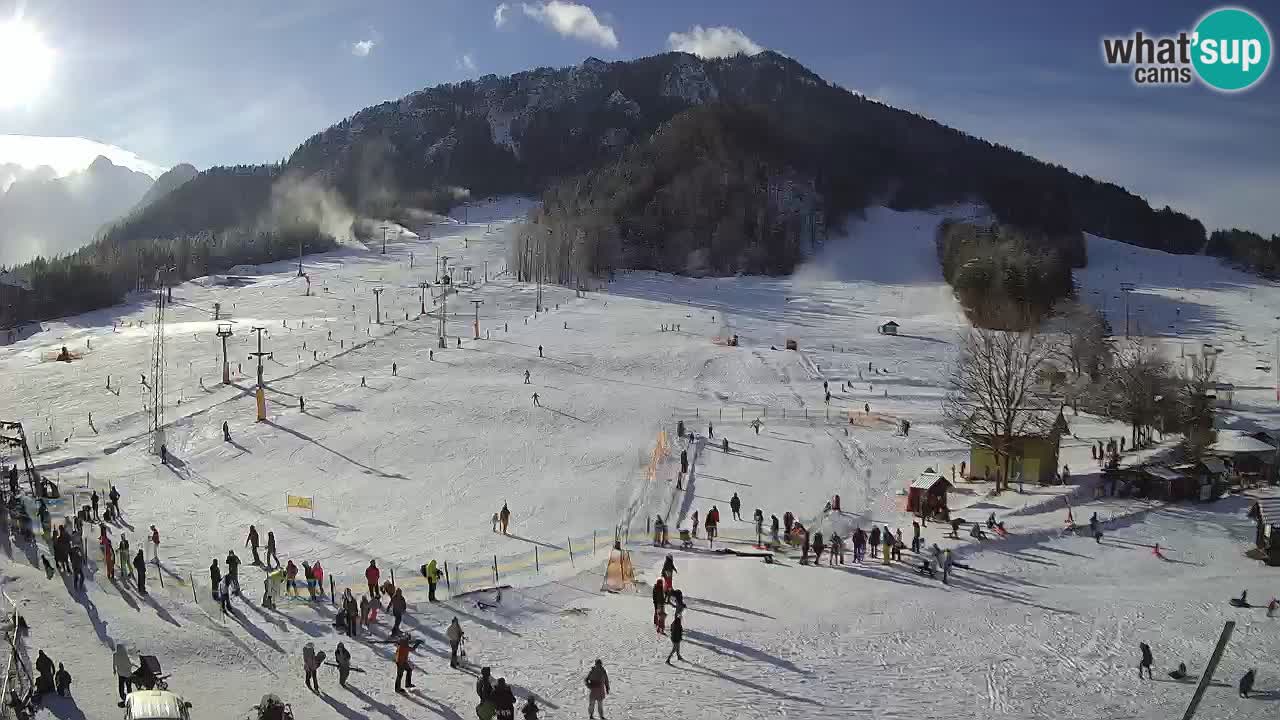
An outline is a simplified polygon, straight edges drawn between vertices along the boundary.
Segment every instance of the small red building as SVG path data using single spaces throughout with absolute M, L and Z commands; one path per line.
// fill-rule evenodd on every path
M 907 511 L 931 519 L 949 520 L 949 510 L 947 502 L 947 490 L 954 486 L 942 475 L 936 472 L 931 468 L 927 468 L 923 474 L 912 482 L 908 489 L 907 502 Z

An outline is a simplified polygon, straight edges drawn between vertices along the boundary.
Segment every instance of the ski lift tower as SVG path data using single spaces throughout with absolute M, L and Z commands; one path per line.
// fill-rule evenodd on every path
M 151 452 L 159 455 L 165 443 L 164 422 L 164 378 L 165 364 L 164 349 L 165 331 L 164 327 L 165 311 L 168 300 L 167 282 L 171 268 L 158 268 L 155 275 L 157 288 L 156 293 L 154 331 L 151 358 L 150 404 L 148 422 L 151 439 Z
M 223 361 L 222 374 L 222 383 L 226 385 L 230 384 L 229 367 L 227 348 L 227 340 L 233 335 L 231 323 L 219 323 L 216 334 L 221 340 L 222 344 Z
M 20 453 L 33 497 L 41 497 L 38 480 L 33 461 L 21 422 L 0 421 L 0 446 L 16 448 Z M 4 488 L 7 493 L 7 483 L 0 483 Z

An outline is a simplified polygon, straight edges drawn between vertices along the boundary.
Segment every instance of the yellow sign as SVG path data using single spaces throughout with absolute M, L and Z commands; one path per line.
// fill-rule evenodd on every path
M 314 498 L 311 496 L 304 496 L 286 495 L 286 509 L 294 508 L 313 511 L 314 509 Z

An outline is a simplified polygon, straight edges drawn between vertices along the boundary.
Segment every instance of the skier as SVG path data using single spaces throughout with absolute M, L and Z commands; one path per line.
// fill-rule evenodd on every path
M 524 384 L 531 384 L 530 373 L 530 371 L 526 369 L 525 373 L 524 374 Z
M 731 513 L 734 519 L 741 521 L 741 516 L 740 512 L 741 508 L 741 502 L 736 492 L 732 496 L 730 502 Z
M 360 624 L 364 626 L 366 632 L 370 632 L 370 627 L 373 621 L 373 606 L 369 599 L 367 594 L 363 594 L 360 601 L 358 609 L 359 612 Z
M 704 522 L 707 538 L 709 542 L 709 546 L 713 546 L 716 534 L 719 516 L 718 508 L 715 505 L 708 513 Z
M 255 526 L 250 524 L 245 546 L 251 548 L 253 559 L 253 565 L 258 566 L 263 565 L 259 555 L 259 536 Z
M 429 589 L 429 602 L 437 602 L 436 594 L 436 589 L 441 572 L 437 564 L 437 561 L 433 559 L 424 567 L 423 574 L 428 581 Z
M 104 558 L 104 562 L 106 566 L 108 579 L 115 580 L 115 574 L 114 570 L 115 566 L 115 554 L 113 549 L 111 540 L 104 536 L 101 541 Z
M 1151 672 L 1152 674 L 1153 656 L 1150 646 L 1144 642 L 1140 642 L 1140 647 L 1141 657 L 1138 669 L 1141 680 L 1143 667 L 1147 669 L 1148 679 L 1152 679 Z
M 117 677 L 120 701 L 117 707 L 124 707 L 125 698 L 132 689 L 131 677 L 132 673 L 132 667 L 126 646 L 123 642 L 117 642 L 112 661 L 114 671 Z
M 459 650 L 465 634 L 461 628 L 457 617 L 455 616 L 447 629 L 445 634 L 450 646 L 451 653 L 450 660 L 450 666 L 453 668 L 459 668 Z
M 919 522 L 913 520 L 913 538 L 911 548 L 912 553 L 919 553 L 921 542 L 921 527 Z
M 299 398 L 299 406 L 300 412 L 305 413 L 305 400 L 304 398 L 300 393 Z
M 318 694 L 320 693 L 318 685 L 318 669 L 321 663 L 321 659 L 315 651 L 313 643 L 309 642 L 304 645 L 303 653 L 304 675 L 304 682 L 307 688 Z
M 346 688 L 348 677 L 351 671 L 351 658 L 350 653 L 345 646 L 343 642 L 338 642 L 335 652 L 335 662 L 337 666 L 339 674 L 339 683 L 341 687 Z
M 211 592 L 213 600 L 219 600 L 219 591 L 222 580 L 222 574 L 218 565 L 218 561 L 215 557 L 212 562 L 210 568 Z
M 309 563 L 303 560 L 302 566 L 304 578 L 306 582 L 309 595 L 309 600 L 316 600 L 315 587 L 315 578 L 313 569 Z
M 680 644 L 683 638 L 683 624 L 682 617 L 677 616 L 672 622 L 669 635 L 671 642 L 671 650 L 666 660 L 666 664 L 671 664 L 672 655 L 679 660 L 684 661 L 680 653 Z
M 390 611 L 393 616 L 394 620 L 393 626 L 390 634 L 393 638 L 398 632 L 407 608 L 407 603 L 400 588 L 397 588 L 393 596 L 390 601 Z
M 789 540 L 789 539 L 794 521 L 794 515 L 789 511 L 784 512 L 783 520 L 784 538 Z
M 713 439 L 714 435 L 713 424 L 709 422 L 708 425 L 708 437 Z
M 108 496 L 109 502 L 113 510 L 113 514 L 117 517 L 120 515 L 119 502 L 121 495 L 115 486 L 111 484 Z
M 133 559 L 133 563 L 136 573 L 136 582 L 139 594 L 143 595 L 147 594 L 145 587 L 146 572 L 145 570 L 146 562 L 142 551 L 140 548 Z
M 881 535 L 880 527 L 873 526 L 869 536 L 870 550 L 870 554 L 872 558 L 876 558 L 878 546 L 880 545 Z
M 344 590 L 341 606 L 341 614 L 344 621 L 344 629 L 348 636 L 354 639 L 357 637 L 359 622 L 359 609 L 358 605 L 349 587 Z
M 539 395 L 536 391 L 532 395 L 533 406 L 537 407 L 541 407 L 540 402 Z
M 238 579 L 238 570 L 240 563 L 239 557 L 235 555 L 234 551 L 229 551 L 225 563 L 226 564 L 227 582 L 228 587 L 234 586 L 236 595 L 240 596 L 240 585 Z
M 763 513 L 761 509 L 757 508 L 753 514 L 753 518 L 756 527 L 757 541 L 759 545 L 763 535 Z
M 833 534 L 830 541 L 829 565 L 833 565 L 837 564 L 844 565 L 844 542 L 838 534 Z
M 312 564 L 312 570 L 316 583 L 317 595 L 321 600 L 325 597 L 323 585 L 324 571 L 319 561 L 318 560 Z
M 688 470 L 688 455 L 687 450 L 683 449 L 681 450 L 680 459 L 681 467 L 680 471 L 681 475 L 687 474 Z
M 33 701 L 38 701 L 41 695 L 54 691 L 55 681 L 54 682 L 55 669 L 53 661 L 47 656 L 43 650 L 40 650 L 35 665 L 38 675 L 35 685 L 35 691 L 32 696 Z
M 502 534 L 508 534 L 508 526 L 511 514 L 506 502 L 505 501 L 499 513 L 499 518 Z
M 71 546 L 70 559 L 73 571 L 73 587 L 80 590 L 84 591 L 84 565 L 85 559 L 78 543 Z
M 699 520 L 699 513 L 695 510 L 691 516 L 691 530 L 693 538 L 697 538 L 697 532 L 699 525 L 698 518 Z
M 798 522 L 792 531 L 801 536 L 801 543 L 802 555 L 800 563 L 803 565 L 808 565 L 808 558 L 811 546 L 810 536 Z
M 653 621 L 658 634 L 666 634 L 666 615 L 665 606 L 659 605 L 655 607 L 654 619 Z
M 652 594 L 652 598 L 655 614 L 655 619 L 658 612 L 666 603 L 666 596 L 663 578 L 659 578 L 653 585 Z
M 371 559 L 369 564 L 365 571 L 365 576 L 369 590 L 370 597 L 375 601 L 380 601 L 380 591 L 379 587 L 380 571 L 376 565 L 376 561 Z
M 727 438 L 722 438 L 722 452 L 726 453 L 726 454 L 730 452 L 730 447 L 729 442 Z
M 543 348 L 542 344 L 538 346 L 539 357 L 542 358 L 544 357 Z
M 1250 668 L 1239 680 L 1238 686 L 1240 697 L 1248 699 L 1254 683 L 1256 673 L 1255 669 Z
M 856 563 L 861 563 L 865 556 L 865 549 L 867 541 L 866 534 L 862 531 L 860 527 L 856 527 L 852 540 L 854 548 L 854 559 Z
M 298 568 L 292 559 L 285 565 L 285 578 L 286 592 L 291 595 L 297 595 L 297 585 L 296 581 Z
M 394 377 L 398 376 L 398 367 L 397 363 L 393 362 L 392 368 L 392 372 L 393 376 Z
M 585 684 L 589 691 L 589 718 L 594 718 L 596 710 L 599 709 L 600 719 L 604 719 L 603 701 L 611 690 L 608 675 L 601 660 L 597 659 L 586 677 Z
M 222 429 L 224 437 L 224 442 L 230 443 L 232 440 L 231 435 L 229 429 L 229 423 L 226 421 L 223 422 Z
M 820 531 L 814 533 L 811 543 L 811 546 L 814 553 L 814 565 L 820 565 L 820 558 L 825 546 L 822 533 Z
M 268 531 L 266 547 L 266 552 L 267 568 L 279 567 L 281 564 L 279 560 L 276 548 L 276 544 L 273 531 Z
M 93 490 L 91 495 L 92 517 L 94 521 L 99 521 L 99 505 L 100 499 L 96 490 Z
M 771 543 L 776 546 L 779 542 L 779 531 L 780 525 L 778 517 L 775 515 L 771 515 Z

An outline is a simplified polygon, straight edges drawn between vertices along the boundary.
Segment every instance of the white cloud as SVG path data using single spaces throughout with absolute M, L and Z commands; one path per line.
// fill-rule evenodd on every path
M 375 46 L 376 44 L 375 40 L 371 39 L 366 39 L 354 43 L 351 47 L 351 52 L 354 56 L 361 57 L 367 57 Z
M 469 72 L 475 72 L 477 69 L 474 59 L 471 53 L 464 53 L 455 63 L 457 69 Z
M 563 0 L 552 0 L 536 5 L 522 3 L 522 10 L 525 15 L 552 29 L 563 36 L 581 39 L 608 48 L 618 48 L 618 41 L 613 27 L 601 23 L 590 7 Z
M 145 160 L 134 153 L 119 147 L 78 137 L 59 137 L 16 135 L 0 135 L 0 164 L 12 163 L 28 168 L 50 166 L 58 176 L 62 176 L 84 169 L 99 155 L 106 157 L 115 164 L 156 177 L 167 169 Z
M 739 29 L 723 26 L 705 28 L 696 24 L 688 33 L 671 32 L 668 37 L 668 46 L 670 50 L 690 53 L 705 58 L 729 57 L 737 54 L 756 55 L 765 49 L 747 36 Z
M 494 23 L 495 27 L 500 28 L 506 24 L 507 20 L 507 14 L 510 8 L 508 3 L 503 2 L 496 6 L 494 13 Z

